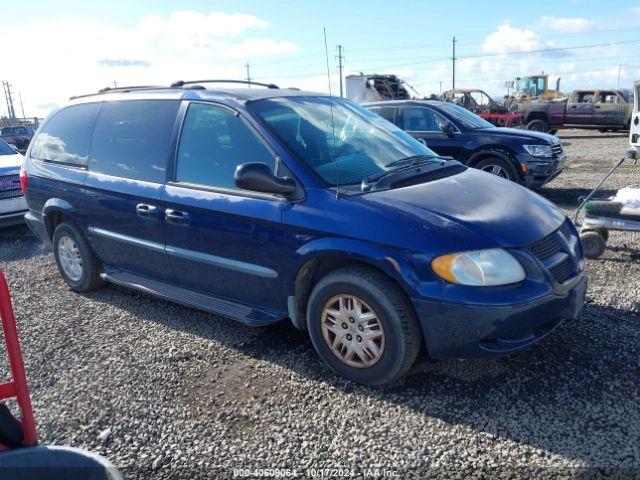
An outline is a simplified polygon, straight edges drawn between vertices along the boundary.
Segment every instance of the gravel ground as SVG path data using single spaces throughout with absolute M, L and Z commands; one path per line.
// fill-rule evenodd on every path
M 26 228 L 0 231 L 0 263 L 10 283 L 23 346 L 41 443 L 78 446 L 102 454 L 115 463 L 130 478 L 232 478 L 234 468 L 289 468 L 306 477 L 312 473 L 306 469 L 354 468 L 357 477 L 373 477 L 376 473 L 403 478 L 490 476 L 503 478 L 614 475 L 640 475 L 640 353 L 639 316 L 640 237 L 613 233 L 604 258 L 586 264 L 590 282 L 588 302 L 578 321 L 566 323 L 540 344 L 504 359 L 435 362 L 423 357 L 403 383 L 385 389 L 365 388 L 337 377 L 319 362 L 306 335 L 284 323 L 266 328 L 254 328 L 111 286 L 85 295 L 70 292 L 59 276 L 51 253 L 30 236 Z M 626 148 L 626 135 L 565 131 L 560 133 L 570 160 L 569 169 L 541 192 L 568 212 Z M 611 181 L 612 188 L 640 182 L 640 166 L 627 165 Z

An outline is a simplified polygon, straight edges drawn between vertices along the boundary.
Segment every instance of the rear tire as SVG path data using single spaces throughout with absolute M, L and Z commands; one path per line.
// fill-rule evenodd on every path
M 488 173 L 491 173 L 511 181 L 518 182 L 519 178 L 515 167 L 512 162 L 499 157 L 490 157 L 482 160 L 475 165 L 475 168 L 479 169 Z
M 311 340 L 321 359 L 335 372 L 355 382 L 368 385 L 381 385 L 394 382 L 406 373 L 414 363 L 422 345 L 422 334 L 412 307 L 399 287 L 380 272 L 364 266 L 350 266 L 332 272 L 320 280 L 313 289 L 309 299 L 307 311 L 307 324 Z
M 590 259 L 596 259 L 602 256 L 606 249 L 606 243 L 607 241 L 601 233 L 594 230 L 581 232 L 580 236 L 585 256 Z
M 541 132 L 545 133 L 549 131 L 549 128 L 547 122 L 538 118 L 527 123 L 526 128 L 527 130 Z
M 53 238 L 54 256 L 59 270 L 64 280 L 75 292 L 87 292 L 101 286 L 103 282 L 100 276 L 100 264 L 82 232 L 76 225 L 70 222 L 62 222 L 56 227 Z

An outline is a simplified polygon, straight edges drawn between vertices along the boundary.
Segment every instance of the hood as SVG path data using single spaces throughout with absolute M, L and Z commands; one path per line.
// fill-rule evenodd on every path
M 495 127 L 496 128 L 487 129 L 486 132 L 492 135 L 497 135 L 513 139 L 520 139 L 523 141 L 529 141 L 533 140 L 537 143 L 553 144 L 560 143 L 560 139 L 553 135 L 545 133 L 513 128 Z
M 18 174 L 23 161 L 23 156 L 17 153 L 12 155 L 0 155 L 0 175 Z
M 370 193 L 362 196 L 364 200 L 389 208 L 394 208 L 398 214 L 411 214 L 419 220 L 431 223 L 434 216 L 462 227 L 475 237 L 483 237 L 477 239 L 479 244 L 494 243 L 503 247 L 519 247 L 528 245 L 550 234 L 564 222 L 566 217 L 552 204 L 542 197 L 519 185 L 491 174 L 470 168 L 459 174 L 437 180 L 407 187 Z M 449 238 L 450 243 L 454 243 L 455 239 Z

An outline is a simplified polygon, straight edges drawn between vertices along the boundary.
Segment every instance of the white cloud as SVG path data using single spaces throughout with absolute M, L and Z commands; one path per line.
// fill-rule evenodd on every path
M 502 54 L 535 50 L 554 46 L 552 41 L 543 41 L 539 34 L 529 29 L 519 29 L 507 24 L 498 25 L 498 30 L 487 36 L 483 44 L 483 49 L 486 53 L 495 54 Z
M 544 28 L 547 28 L 552 31 L 564 33 L 583 33 L 595 31 L 598 27 L 595 21 L 589 20 L 581 17 L 569 18 L 563 18 L 551 16 L 543 16 L 541 19 L 541 23 Z
M 11 82 L 15 91 L 21 93 L 27 115 L 45 116 L 53 107 L 64 104 L 69 96 L 95 91 L 116 82 L 120 85 L 134 84 L 165 84 L 179 79 L 202 78 L 245 78 L 243 63 L 258 57 L 289 54 L 298 50 L 298 46 L 290 41 L 267 38 L 268 22 L 255 16 L 241 13 L 177 11 L 165 17 L 154 15 L 145 16 L 132 26 L 127 28 L 115 27 L 102 22 L 71 19 L 28 21 L 2 33 L 8 38 L 20 38 L 22 54 L 30 61 L 7 64 L 3 70 L 3 79 Z M 254 32 L 260 32 L 259 39 L 254 36 Z

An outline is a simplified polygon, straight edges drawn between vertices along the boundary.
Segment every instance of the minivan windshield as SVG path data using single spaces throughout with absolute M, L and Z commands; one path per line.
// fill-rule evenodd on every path
M 475 129 L 494 128 L 494 125 L 468 110 L 453 103 L 443 102 L 438 106 L 444 113 L 449 115 L 456 121 L 468 129 Z
M 383 118 L 345 99 L 321 96 L 263 98 L 249 103 L 248 108 L 267 125 L 278 138 L 294 153 L 321 176 L 329 185 L 357 184 L 368 178 L 377 177 L 406 164 L 411 164 L 417 158 L 437 158 L 435 153 Z

